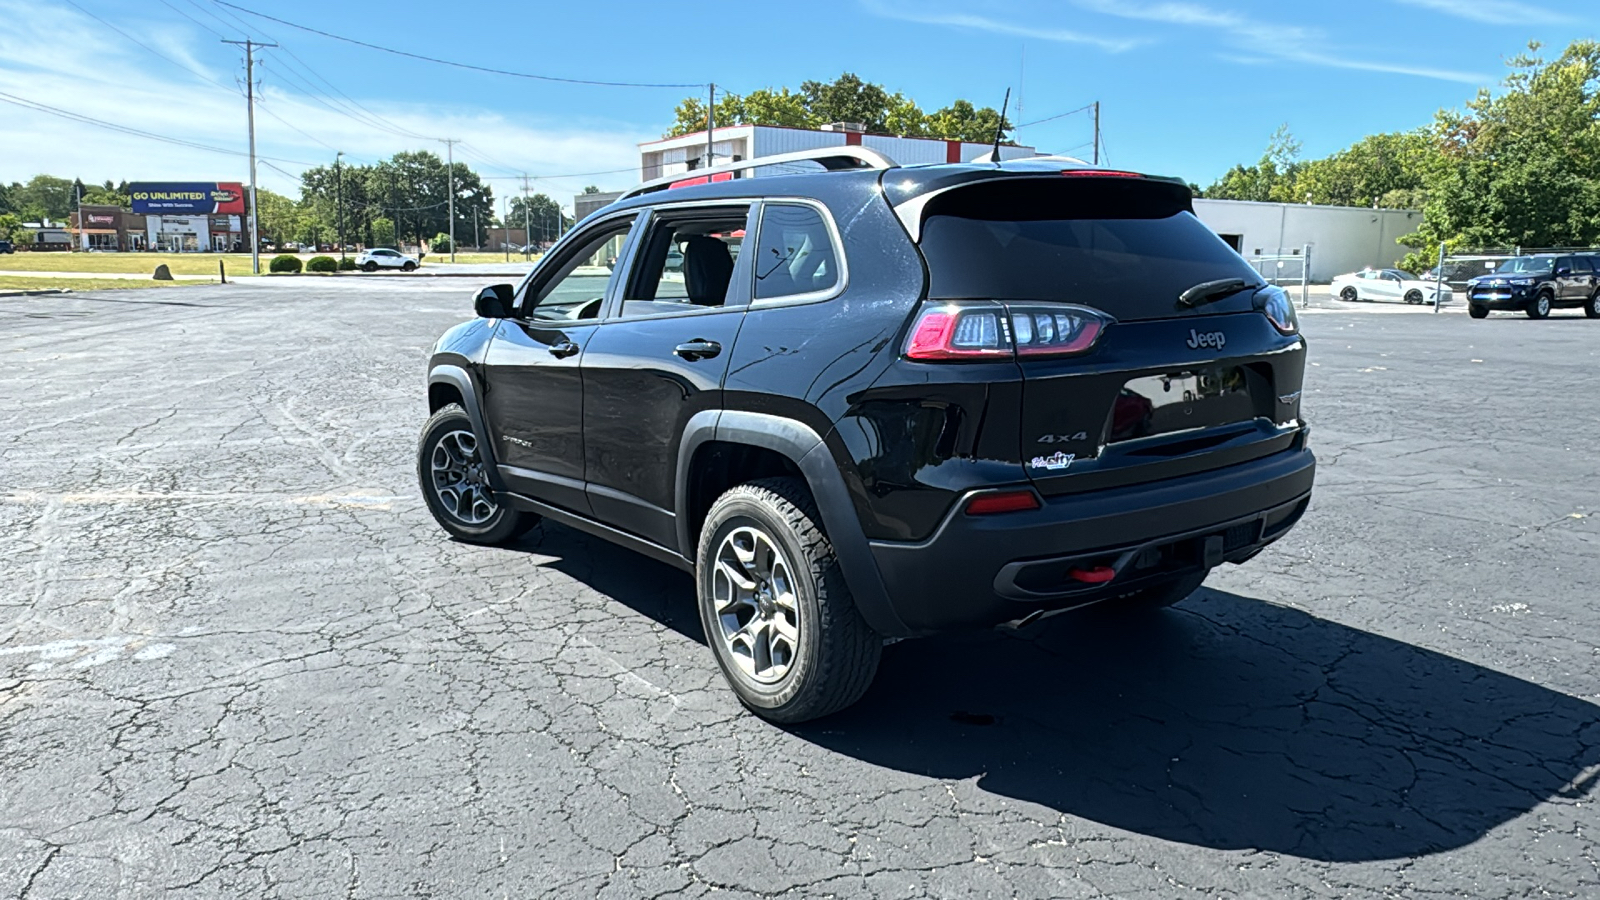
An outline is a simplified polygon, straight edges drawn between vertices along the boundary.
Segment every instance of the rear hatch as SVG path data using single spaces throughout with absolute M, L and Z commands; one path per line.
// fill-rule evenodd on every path
M 1005 177 L 953 188 L 926 203 L 919 242 L 929 270 L 929 302 L 997 300 L 1009 312 L 1022 378 L 1019 453 L 1031 480 L 1045 494 L 1068 493 L 1174 476 L 1243 462 L 1290 447 L 1297 432 L 1305 344 L 1297 334 L 1285 333 L 1259 310 L 1272 291 L 1246 262 L 1193 215 L 1188 188 L 1162 179 L 1063 172 L 1055 176 Z M 1068 305 L 1095 309 L 1111 319 L 1087 352 L 1025 354 L 1026 342 Z M 1200 302 L 1179 302 L 1187 289 L 1219 282 Z

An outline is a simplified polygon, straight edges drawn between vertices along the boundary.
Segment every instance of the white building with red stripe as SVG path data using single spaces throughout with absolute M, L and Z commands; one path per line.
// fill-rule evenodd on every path
M 710 144 L 715 165 L 811 149 L 851 145 L 873 149 L 904 165 L 968 161 L 991 152 L 992 144 L 938 139 L 901 137 L 865 133 L 862 127 L 842 122 L 816 130 L 760 125 L 715 126 Z M 640 144 L 642 182 L 706 167 L 708 144 L 705 130 L 693 133 Z M 816 170 L 814 166 L 795 164 L 754 169 L 750 174 L 763 175 Z M 1001 145 L 1001 159 L 1025 158 L 1039 155 L 1033 147 Z

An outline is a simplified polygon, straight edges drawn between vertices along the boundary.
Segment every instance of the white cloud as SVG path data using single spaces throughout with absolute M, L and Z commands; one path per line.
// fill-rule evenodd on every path
M 117 124 L 236 151 L 234 156 L 167 144 L 0 103 L 0 181 L 25 180 L 39 172 L 95 180 L 247 180 L 245 100 L 237 89 L 243 66 L 216 68 L 197 60 L 186 48 L 208 45 L 216 39 L 186 25 L 105 17 L 124 31 L 218 84 L 208 83 L 135 46 L 91 18 L 49 3 L 0 1 L 0 92 Z M 656 137 L 626 123 L 600 122 L 588 125 L 503 114 L 453 103 L 440 107 L 360 96 L 351 85 L 338 85 L 366 107 L 406 132 L 464 138 L 472 146 L 457 156 L 485 176 L 508 174 L 474 157 L 473 150 L 533 175 L 628 168 L 632 172 L 536 182 L 534 187 L 560 197 L 591 183 L 620 188 L 637 182 L 638 142 Z M 328 108 L 280 72 L 292 61 L 268 57 L 257 77 L 262 84 L 256 122 L 259 155 L 311 164 L 331 164 L 336 147 L 346 152 L 346 160 L 369 161 L 405 150 L 430 149 L 444 156 L 444 145 L 388 133 Z M 296 196 L 301 163 L 273 162 L 296 178 L 261 167 L 260 185 Z M 511 181 L 495 180 L 496 196 L 509 195 Z M 69 64 L 63 65 L 60 47 L 72 47 Z
M 977 30 L 1017 37 L 1063 43 L 1096 46 L 1110 52 L 1122 52 L 1147 43 L 1143 38 L 1111 38 L 1064 29 L 1045 27 L 1035 24 L 1015 24 L 967 12 L 934 12 L 923 8 L 909 9 L 874 0 L 864 0 L 864 6 L 873 13 L 882 17 L 922 24 L 937 25 L 970 30 Z
M 1403 4 L 1424 8 L 1448 15 L 1483 23 L 1520 25 L 1531 24 L 1560 24 L 1573 22 L 1574 18 L 1564 13 L 1512 0 L 1396 0 Z
M 1493 79 L 1483 74 L 1416 64 L 1406 58 L 1407 49 L 1403 46 L 1395 58 L 1364 58 L 1353 53 L 1326 51 L 1312 48 L 1328 46 L 1321 32 L 1296 25 L 1252 19 L 1236 13 L 1184 2 L 1133 3 L 1122 0 L 1074 0 L 1079 7 L 1108 16 L 1193 28 L 1206 28 L 1223 32 L 1235 42 L 1235 51 L 1244 51 L 1254 55 L 1242 57 L 1236 52 L 1225 55 L 1230 60 L 1252 62 L 1289 62 L 1322 67 L 1405 75 L 1470 84 L 1483 84 Z M 1424 3 L 1459 3 L 1463 0 L 1415 0 Z M 1488 5 L 1496 0 L 1479 0 Z

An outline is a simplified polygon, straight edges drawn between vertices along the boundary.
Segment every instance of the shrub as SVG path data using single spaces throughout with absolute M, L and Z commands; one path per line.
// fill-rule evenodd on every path
M 323 273 L 332 273 L 338 271 L 338 261 L 330 256 L 315 256 L 308 261 L 306 265 L 306 270 L 310 272 Z
M 302 269 L 302 261 L 295 255 L 283 254 L 272 259 L 269 265 L 269 271 L 273 273 L 299 273 Z
M 356 269 L 354 257 L 346 256 L 339 260 L 338 267 L 338 271 L 352 271 Z
M 449 234 L 441 232 L 434 237 L 430 244 L 430 251 L 434 253 L 450 253 L 452 248 Z

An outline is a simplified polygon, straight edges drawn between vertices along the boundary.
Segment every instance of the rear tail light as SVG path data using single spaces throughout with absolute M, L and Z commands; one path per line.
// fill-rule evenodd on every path
M 1286 292 L 1280 286 L 1270 285 L 1259 290 L 1255 296 L 1255 304 L 1267 317 L 1278 331 L 1286 335 L 1298 333 L 1298 322 L 1292 301 Z
M 966 513 L 970 515 L 983 515 L 1040 509 L 1041 505 L 1037 496 L 1032 490 L 1017 490 L 1013 491 L 994 492 L 977 495 L 968 501 L 965 507 Z
M 933 305 L 921 311 L 908 337 L 904 351 L 907 358 L 926 361 L 1024 358 L 1077 355 L 1090 351 L 1114 320 L 1097 310 L 1069 304 L 1002 304 L 990 301 Z
M 1145 176 L 1139 173 L 1119 170 L 1088 169 L 1061 170 L 1061 175 L 1071 177 L 1105 177 L 1128 178 L 1144 178 Z

